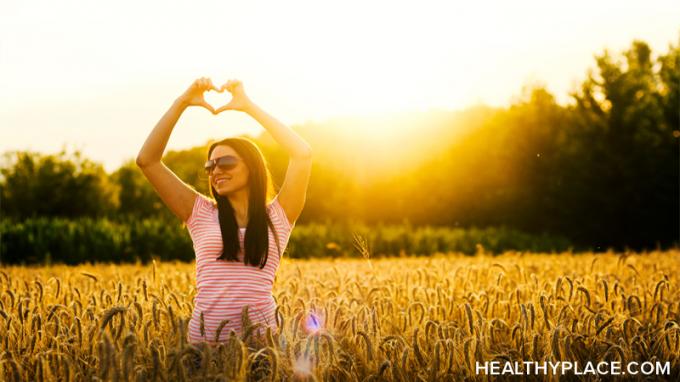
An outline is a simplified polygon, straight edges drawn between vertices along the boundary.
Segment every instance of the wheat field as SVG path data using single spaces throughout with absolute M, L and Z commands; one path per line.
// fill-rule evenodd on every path
M 97 265 L 0 268 L 0 340 L 3 346 L 0 364 L 4 381 L 154 381 L 307 380 L 354 381 L 376 380 L 399 381 L 480 381 L 492 379 L 475 371 L 475 362 L 500 361 L 663 361 L 671 364 L 671 374 L 651 380 L 680 380 L 680 352 L 680 251 L 659 251 L 642 253 L 562 254 L 514 253 L 493 256 L 482 252 L 473 257 L 453 254 L 425 257 L 296 260 L 282 259 L 274 287 L 279 328 L 254 342 L 251 329 L 216 346 L 188 344 L 185 339 L 195 291 L 195 265 L 186 263 L 155 263 L 148 265 Z M 559 380 L 555 375 L 532 375 L 522 380 Z M 518 380 L 506 375 L 492 380 Z M 582 377 L 578 380 L 596 380 L 600 377 Z M 247 343 L 261 343 L 253 349 Z

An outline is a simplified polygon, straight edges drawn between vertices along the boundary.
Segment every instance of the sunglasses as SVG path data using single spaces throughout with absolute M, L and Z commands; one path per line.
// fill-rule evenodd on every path
M 227 155 L 210 160 L 206 161 L 204 167 L 206 174 L 210 175 L 215 168 L 218 167 L 223 171 L 227 171 L 235 168 L 240 160 L 236 157 L 231 155 Z

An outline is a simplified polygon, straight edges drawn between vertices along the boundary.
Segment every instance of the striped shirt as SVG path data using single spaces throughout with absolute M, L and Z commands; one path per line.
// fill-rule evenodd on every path
M 269 253 L 266 265 L 262 268 L 244 264 L 244 254 L 242 249 L 238 253 L 239 262 L 216 259 L 222 254 L 223 248 L 217 205 L 210 199 L 200 194 L 196 198 L 191 215 L 186 222 L 187 228 L 192 239 L 196 258 L 196 281 L 197 293 L 194 299 L 194 308 L 188 327 L 187 339 L 190 344 L 204 341 L 215 344 L 215 337 L 218 327 L 223 320 L 229 320 L 220 333 L 219 342 L 227 341 L 231 329 L 241 336 L 241 313 L 244 306 L 249 305 L 248 312 L 252 324 L 262 323 L 262 334 L 266 325 L 276 331 L 277 327 L 275 315 L 276 303 L 272 295 L 272 288 L 280 260 L 274 234 L 269 227 Z M 285 250 L 292 230 L 296 223 L 290 224 L 276 196 L 267 206 L 267 211 L 278 235 L 281 253 Z M 245 228 L 239 228 L 240 249 L 244 248 Z M 203 317 L 204 335 L 201 335 L 201 313 Z

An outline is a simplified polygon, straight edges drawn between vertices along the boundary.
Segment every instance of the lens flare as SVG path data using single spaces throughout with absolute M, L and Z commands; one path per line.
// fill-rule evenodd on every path
M 306 377 L 312 375 L 312 363 L 311 358 L 303 354 L 297 358 L 293 366 L 293 371 L 296 377 Z
M 305 331 L 309 334 L 315 334 L 319 332 L 324 330 L 324 318 L 322 313 L 315 311 L 311 311 L 307 316 L 305 320 Z

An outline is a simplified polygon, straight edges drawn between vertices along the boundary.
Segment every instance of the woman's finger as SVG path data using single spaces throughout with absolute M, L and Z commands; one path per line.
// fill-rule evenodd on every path
M 218 91 L 218 90 L 213 83 L 211 79 L 208 79 L 208 85 L 207 90 L 213 90 Z

